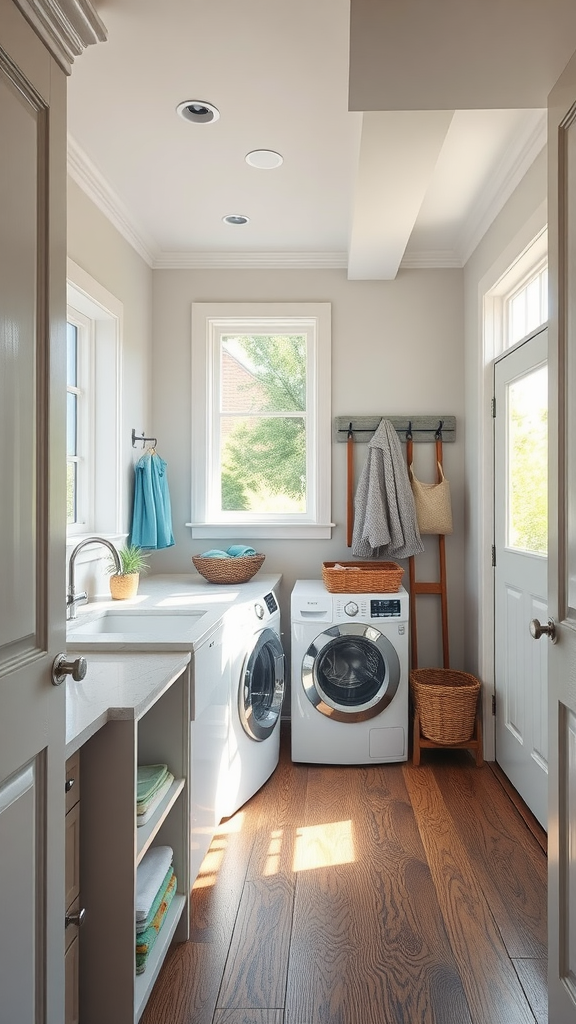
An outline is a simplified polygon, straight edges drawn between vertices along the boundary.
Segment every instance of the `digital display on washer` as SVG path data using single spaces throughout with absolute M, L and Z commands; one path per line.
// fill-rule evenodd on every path
M 376 599 L 370 601 L 370 612 L 371 618 L 384 618 L 400 616 L 401 612 L 401 603 L 399 599 L 388 599 L 380 600 Z
M 270 594 L 265 595 L 264 599 L 270 614 L 274 613 L 278 608 L 278 606 L 274 596 L 271 592 Z

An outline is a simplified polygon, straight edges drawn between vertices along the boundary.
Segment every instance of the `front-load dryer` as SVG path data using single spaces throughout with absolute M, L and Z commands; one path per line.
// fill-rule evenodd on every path
M 336 594 L 328 592 L 321 580 L 296 581 L 291 600 L 292 661 L 291 724 L 292 761 L 334 764 L 359 764 L 406 761 L 408 749 L 408 638 L 409 598 L 403 586 L 396 593 Z
M 225 616 L 225 634 L 230 666 L 230 692 L 228 745 L 225 769 L 222 773 L 219 800 L 220 817 L 229 817 L 262 787 L 277 766 L 279 758 L 281 714 L 285 682 L 285 661 L 280 632 L 280 610 L 275 593 L 268 590 L 261 595 L 230 609 Z

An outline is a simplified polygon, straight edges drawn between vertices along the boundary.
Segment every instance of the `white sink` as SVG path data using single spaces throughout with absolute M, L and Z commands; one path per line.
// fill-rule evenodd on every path
M 203 621 L 209 614 L 209 609 L 196 608 L 188 610 L 127 610 L 106 609 L 85 619 L 81 616 L 67 624 L 67 649 L 118 649 L 124 647 L 135 649 L 162 649 L 162 647 L 190 649 L 208 624 L 208 620 Z

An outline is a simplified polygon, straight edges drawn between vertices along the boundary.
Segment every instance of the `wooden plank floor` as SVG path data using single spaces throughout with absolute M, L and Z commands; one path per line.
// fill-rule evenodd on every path
M 220 826 L 192 892 L 192 941 L 171 948 L 142 1019 L 142 1024 L 535 1024 L 546 1024 L 546 838 L 524 807 L 514 802 L 488 764 L 479 769 L 465 752 L 424 751 L 421 764 L 346 767 L 292 765 L 288 737 L 284 732 L 280 765 L 265 787 L 234 816 Z

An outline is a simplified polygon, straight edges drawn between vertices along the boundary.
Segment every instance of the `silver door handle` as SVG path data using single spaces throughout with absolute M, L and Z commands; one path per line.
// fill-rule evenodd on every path
M 65 679 L 67 675 L 71 675 L 73 680 L 80 681 L 86 676 L 87 670 L 87 661 L 85 657 L 81 656 L 74 660 L 67 660 L 66 654 L 62 653 L 55 658 L 52 669 L 52 681 L 55 686 L 60 685 Z
M 77 912 L 65 915 L 65 927 L 68 927 L 70 925 L 74 925 L 80 928 L 84 922 L 86 915 L 86 909 L 82 908 Z
M 545 634 L 552 643 L 557 643 L 556 624 L 553 619 L 549 619 L 546 625 L 541 624 L 539 620 L 536 618 L 529 623 L 529 628 L 531 636 L 535 639 L 539 639 Z

